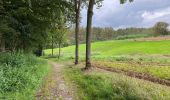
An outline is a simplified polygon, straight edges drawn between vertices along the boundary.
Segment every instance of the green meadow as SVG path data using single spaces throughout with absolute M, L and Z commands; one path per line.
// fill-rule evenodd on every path
M 144 100 L 142 99 L 151 100 L 170 100 L 170 90 L 169 86 L 167 86 L 141 79 L 129 77 L 124 74 L 110 71 L 103 69 L 107 68 L 132 72 L 143 74 L 147 74 L 152 76 L 163 80 L 170 81 L 170 41 L 166 40 L 158 41 L 145 41 L 123 40 L 113 40 L 109 41 L 96 42 L 92 43 L 92 64 L 96 67 L 102 67 L 102 70 L 82 71 L 80 69 L 84 67 L 85 49 L 85 44 L 80 44 L 80 64 L 77 66 L 73 65 L 74 59 L 74 53 L 75 45 L 61 48 L 61 57 L 59 61 L 57 57 L 58 55 L 58 48 L 53 49 L 55 54 L 52 58 L 51 53 L 51 49 L 44 50 L 45 56 L 42 58 L 47 58 L 50 60 L 55 61 L 62 64 L 63 68 L 62 73 L 64 74 L 64 78 L 69 85 L 75 86 L 74 90 L 79 99 L 77 100 Z M 42 84 L 43 78 L 48 74 L 50 69 L 49 65 L 46 60 L 41 59 L 29 54 L 17 54 L 4 53 L 6 54 L 1 54 L 0 63 L 1 70 L 0 71 L 1 76 L 0 87 L 0 99 L 8 99 L 15 98 L 19 100 L 26 100 L 30 99 L 34 100 L 36 93 Z
M 108 41 L 98 42 L 92 43 L 92 57 L 96 59 L 102 59 L 100 58 L 106 59 L 118 57 L 123 56 L 133 56 L 137 57 L 139 55 L 141 57 L 147 55 L 149 56 L 154 55 L 169 55 L 170 53 L 170 41 L 142 41 L 124 40 L 111 40 L 113 41 Z M 75 46 L 70 46 L 62 48 L 62 56 L 65 58 L 73 58 L 74 56 L 74 52 Z M 85 44 L 81 44 L 80 47 L 80 57 L 83 58 L 84 58 L 85 54 Z M 51 49 L 47 49 L 49 50 L 45 50 L 45 55 L 51 55 Z M 57 55 L 58 53 L 58 48 L 54 49 L 54 53 Z
M 56 58 L 58 54 L 58 48 L 54 49 L 55 55 L 54 57 L 50 58 L 51 54 L 51 49 L 45 50 L 46 57 L 56 61 L 59 61 L 65 64 L 65 76 L 67 80 L 72 81 L 69 83 L 74 83 L 77 87 L 78 95 L 81 100 L 139 100 L 144 100 L 142 99 L 151 100 L 169 100 L 169 87 L 168 87 L 144 80 L 141 80 L 136 78 L 132 78 L 128 76 L 118 73 L 100 70 L 88 72 L 83 72 L 79 69 L 84 66 L 85 46 L 84 44 L 80 44 L 80 59 L 82 63 L 77 66 L 71 65 L 71 68 L 66 62 L 74 62 L 74 52 L 75 46 L 70 46 L 62 48 L 62 56 L 60 60 Z M 150 75 L 157 78 L 166 80 L 170 80 L 170 41 L 166 40 L 162 41 L 144 41 L 122 40 L 114 40 L 110 41 L 96 42 L 92 43 L 92 64 L 96 67 L 103 67 L 103 69 L 108 68 L 113 69 L 133 72 L 137 73 Z

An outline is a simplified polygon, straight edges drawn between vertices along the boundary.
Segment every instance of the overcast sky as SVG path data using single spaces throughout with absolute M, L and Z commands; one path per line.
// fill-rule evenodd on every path
M 123 5 L 122 6 L 119 2 L 119 0 L 104 0 L 103 5 L 100 9 L 95 9 L 94 11 L 93 22 L 93 26 L 106 27 L 120 28 L 131 27 L 149 27 L 153 26 L 156 22 L 160 21 L 164 21 L 169 23 L 170 25 L 170 0 L 134 0 L 134 2 L 132 3 L 127 3 Z M 86 26 L 86 17 L 87 10 L 85 9 L 83 9 L 81 13 L 82 15 L 82 19 L 81 24 L 82 26 Z

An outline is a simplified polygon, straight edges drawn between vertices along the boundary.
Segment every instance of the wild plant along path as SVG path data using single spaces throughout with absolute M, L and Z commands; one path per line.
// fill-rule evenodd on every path
M 49 73 L 51 74 L 47 76 L 49 77 L 46 77 L 45 81 L 42 87 L 38 92 L 36 96 L 36 99 L 39 100 L 74 100 L 73 96 L 74 97 L 73 93 L 74 95 L 73 91 L 66 82 L 62 73 L 62 71 L 63 65 L 58 64 L 54 62 L 50 62 L 49 62 L 51 66 L 52 64 L 52 73 Z

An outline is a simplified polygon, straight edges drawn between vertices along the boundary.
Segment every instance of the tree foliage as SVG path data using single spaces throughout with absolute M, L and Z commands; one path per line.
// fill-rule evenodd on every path
M 92 30 L 92 42 L 99 41 L 109 40 L 118 39 L 123 39 L 123 37 L 125 37 L 124 39 L 127 39 L 129 35 L 130 36 L 134 36 L 135 37 L 130 37 L 132 38 L 136 38 L 135 36 L 147 36 L 145 37 L 149 36 L 153 36 L 154 34 L 154 32 L 152 28 L 137 28 L 133 27 L 129 28 L 123 28 L 115 29 L 111 27 L 93 27 Z M 70 45 L 75 44 L 75 39 L 74 35 L 75 31 L 72 27 L 71 30 L 70 28 L 67 34 L 66 34 L 69 41 L 69 43 Z M 85 43 L 86 32 L 86 28 L 82 27 L 80 27 L 80 31 L 79 38 L 80 43 Z
M 158 34 L 163 35 L 167 35 L 168 33 L 168 28 L 169 24 L 165 22 L 157 22 L 154 26 L 153 28 L 155 33 L 155 34 L 160 35 Z
M 127 1 L 132 2 L 135 0 L 120 0 L 120 3 L 123 4 L 127 2 Z
M 46 41 L 48 35 L 47 32 L 51 26 L 55 19 L 56 26 L 60 19 L 63 15 L 66 20 L 65 23 L 69 23 L 72 19 L 72 3 L 67 0 L 61 0 L 63 1 L 57 0 L 1 0 L 0 5 L 0 36 L 1 44 L 0 44 L 2 47 L 2 43 L 5 43 L 5 48 L 11 51 L 21 50 L 28 51 L 43 45 Z

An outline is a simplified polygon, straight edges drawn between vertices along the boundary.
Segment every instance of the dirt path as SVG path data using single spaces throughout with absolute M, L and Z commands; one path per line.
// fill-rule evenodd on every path
M 58 64 L 54 62 L 50 62 L 50 65 L 52 65 L 52 73 L 49 73 L 51 74 L 47 76 L 43 85 L 42 86 L 42 87 L 38 92 L 36 96 L 36 100 L 74 100 L 73 97 L 74 97 L 73 94 L 74 94 L 72 90 L 68 84 L 66 82 L 62 73 L 62 71 L 63 65 Z

